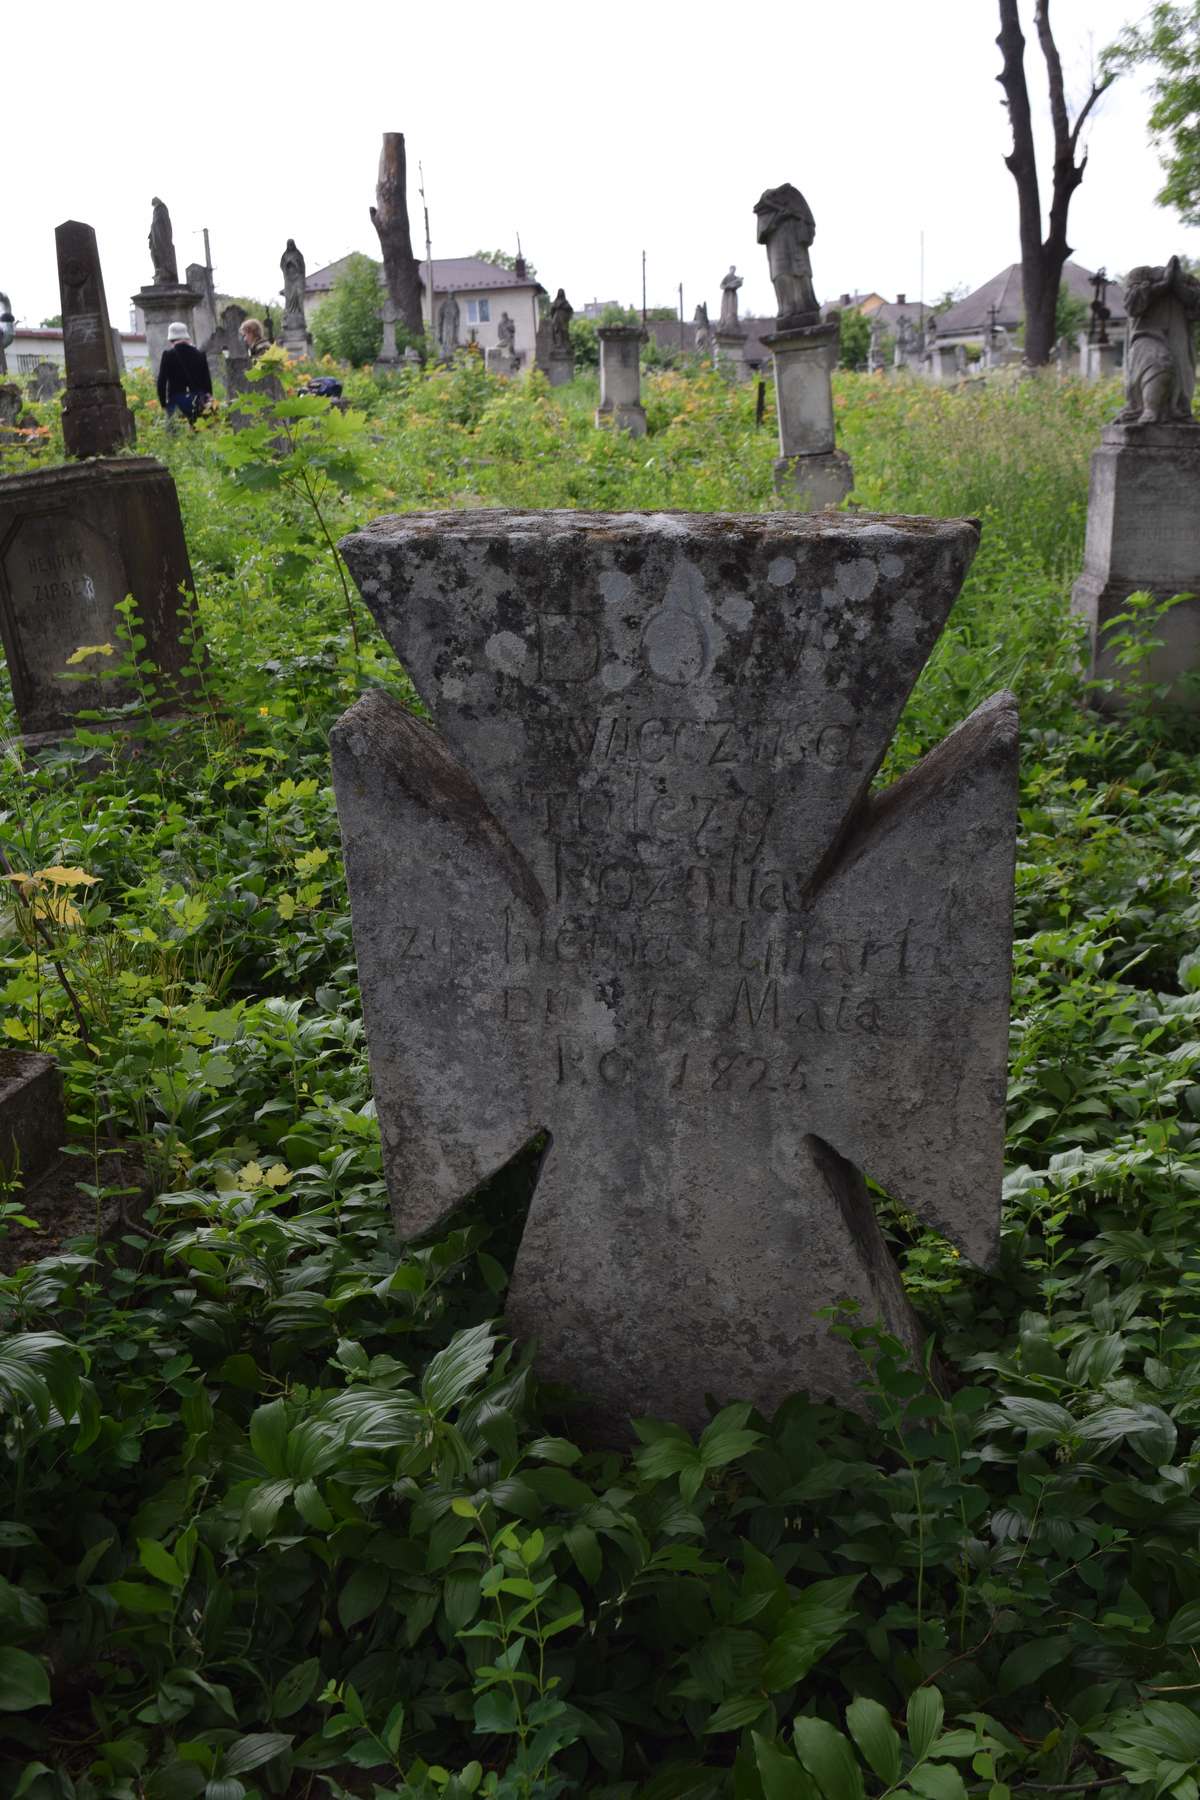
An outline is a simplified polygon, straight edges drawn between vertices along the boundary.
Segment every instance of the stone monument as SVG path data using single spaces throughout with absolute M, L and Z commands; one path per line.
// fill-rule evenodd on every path
M 574 310 L 566 298 L 564 290 L 560 287 L 549 310 L 549 347 L 547 355 L 547 377 L 551 386 L 566 385 L 575 378 L 575 356 L 570 334 L 570 326 Z
M 35 401 L 43 403 L 54 400 L 60 393 L 62 386 L 62 379 L 58 365 L 51 361 L 43 359 L 36 364 L 30 379 L 31 396 Z
M 152 371 L 156 373 L 167 343 L 167 329 L 172 322 L 179 321 L 186 325 L 193 344 L 197 341 L 193 314 L 203 300 L 203 293 L 180 281 L 169 213 L 164 202 L 156 196 L 152 201 L 152 222 L 148 240 L 152 263 L 153 281 L 133 295 L 130 303 L 140 310 L 144 318 L 149 360 Z
M 224 390 L 226 403 L 230 404 L 240 396 L 254 390 L 247 377 L 252 358 L 241 332 L 241 325 L 249 315 L 238 303 L 231 303 L 222 310 L 218 326 L 205 343 L 201 346 L 207 359 L 215 393 L 219 381 Z M 250 415 L 235 412 L 229 416 L 235 428 L 252 423 Z
M 306 326 L 304 302 L 306 263 L 294 240 L 289 238 L 280 263 L 284 284 L 284 306 L 279 340 L 290 357 L 299 358 L 307 357 L 311 352 L 311 339 Z
M 138 688 L 127 679 L 100 679 L 121 658 L 116 607 L 129 594 L 135 600 L 145 646 L 140 655 L 156 664 L 164 711 L 178 710 L 194 690 L 193 669 L 201 652 L 180 642 L 180 611 L 194 588 L 175 487 L 170 472 L 153 458 L 106 458 L 0 478 L 0 632 L 25 745 L 34 750 L 70 731 L 80 711 L 123 706 L 138 700 Z M 68 671 L 68 659 L 83 646 L 113 645 L 112 656 L 94 652 L 74 671 Z M 89 679 L 64 680 L 69 673 L 84 673 Z
M 380 519 L 341 546 L 362 593 L 429 710 L 427 724 L 380 689 L 363 696 L 333 729 L 333 770 L 386 1173 L 401 1236 L 421 1235 L 542 1132 L 550 1134 L 508 1299 L 513 1329 L 538 1340 L 541 1371 L 582 1389 L 614 1442 L 632 1413 L 703 1425 L 709 1406 L 745 1398 L 769 1413 L 795 1389 L 858 1404 L 863 1366 L 817 1314 L 846 1296 L 919 1354 L 923 1338 L 877 1224 L 861 1170 L 980 1264 L 997 1251 L 1007 1062 L 1017 749 L 1015 702 L 998 694 L 888 791 L 870 790 L 902 708 L 943 627 L 979 540 L 972 522 L 850 517 L 481 512 Z
M 442 301 L 438 309 L 436 333 L 440 360 L 447 363 L 452 362 L 456 352 L 460 347 L 460 309 L 456 294 L 450 293 Z
M 55 229 L 67 383 L 62 402 L 63 433 L 67 455 L 78 458 L 107 457 L 135 443 L 135 425 L 124 395 L 117 364 L 94 228 L 76 221 L 67 221 Z
M 697 305 L 694 315 L 695 337 L 695 353 L 704 358 L 711 356 L 712 336 L 706 302 Z
M 193 311 L 193 344 L 202 347 L 218 326 L 218 319 L 213 271 L 207 264 L 189 264 L 186 269 L 186 285 L 201 296 Z
M 647 418 L 640 399 L 640 347 L 645 335 L 642 326 L 598 326 L 600 362 L 600 402 L 595 415 L 596 426 L 610 425 L 637 438 L 647 434 Z
M 869 330 L 867 366 L 867 373 L 886 373 L 887 363 L 883 348 L 885 331 L 884 321 L 876 314 L 870 319 Z
M 815 220 L 801 192 L 789 183 L 765 191 L 755 206 L 758 242 L 765 244 L 778 307 L 776 330 L 763 340 L 773 355 L 779 434 L 780 455 L 775 464 L 776 488 L 815 510 L 838 504 L 852 489 L 853 476 L 849 458 L 835 446 L 831 377 L 839 352 L 839 326 L 836 318 L 823 322 L 813 283 L 809 251 L 815 235 Z
M 731 264 L 720 284 L 722 295 L 720 317 L 713 336 L 716 348 L 716 364 L 737 380 L 747 379 L 750 373 L 745 356 L 747 332 L 740 322 L 738 314 L 738 292 L 745 279 L 737 275 L 735 266 Z
M 1073 588 L 1072 608 L 1088 622 L 1095 676 L 1117 678 L 1119 672 L 1104 629 L 1132 592 L 1146 590 L 1163 600 L 1182 593 L 1200 596 L 1200 429 L 1191 412 L 1196 377 L 1193 326 L 1200 317 L 1200 283 L 1172 259 L 1164 266 L 1139 266 L 1130 271 L 1124 296 L 1129 323 L 1125 405 L 1103 432 L 1091 464 L 1084 570 Z M 1144 673 L 1153 683 L 1169 683 L 1185 673 L 1200 671 L 1200 599 L 1189 599 L 1168 610 L 1154 628 L 1163 646 L 1151 654 Z
M 492 372 L 511 377 L 518 373 L 522 359 L 515 349 L 515 323 L 504 310 L 497 326 L 498 344 L 488 349 L 486 359 L 488 369 Z

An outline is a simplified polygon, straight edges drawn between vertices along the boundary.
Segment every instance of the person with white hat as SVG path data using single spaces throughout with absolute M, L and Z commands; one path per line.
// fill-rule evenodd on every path
M 157 379 L 158 399 L 170 418 L 180 412 L 191 424 L 211 404 L 212 382 L 206 356 L 191 343 L 189 330 L 186 324 L 177 320 L 169 325 L 167 333 L 168 344 L 160 363 Z

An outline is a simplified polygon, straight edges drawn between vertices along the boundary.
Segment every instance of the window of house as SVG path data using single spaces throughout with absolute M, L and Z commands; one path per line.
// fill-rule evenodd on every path
M 490 321 L 490 300 L 486 299 L 468 300 L 468 322 L 474 324 Z

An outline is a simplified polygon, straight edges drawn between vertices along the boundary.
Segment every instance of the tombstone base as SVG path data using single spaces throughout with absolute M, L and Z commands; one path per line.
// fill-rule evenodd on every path
M 283 329 L 279 340 L 289 358 L 303 360 L 311 356 L 313 352 L 311 335 L 304 329 Z
M 37 1052 L 0 1049 L 0 1167 L 10 1178 L 15 1174 L 25 1189 L 57 1162 L 67 1135 L 62 1080 L 54 1058 Z
M 716 350 L 716 365 L 719 370 L 739 382 L 749 379 L 751 372 L 746 360 L 747 334 L 741 331 L 733 332 L 718 331 L 713 334 Z
M 170 324 L 177 321 L 185 324 L 195 344 L 194 313 L 204 296 L 182 282 L 170 286 L 145 287 L 131 297 L 131 304 L 142 312 L 144 318 L 149 362 L 152 374 L 157 375 L 158 367 L 168 342 L 167 333 Z
M 517 353 L 508 353 L 498 346 L 492 346 L 486 352 L 486 366 L 489 373 L 511 377 L 517 376 L 521 366 L 521 356 Z
M 549 354 L 546 371 L 548 383 L 553 387 L 569 384 L 575 377 L 575 360 L 572 352 L 552 349 Z
M 1091 674 L 1097 679 L 1120 679 L 1120 670 L 1107 643 L 1106 625 L 1124 609 L 1129 594 L 1145 589 L 1161 600 L 1182 593 L 1200 594 L 1200 424 L 1179 423 L 1158 425 L 1112 424 L 1106 427 L 1091 462 L 1084 569 L 1072 591 L 1072 611 L 1087 622 L 1091 646 Z M 1151 634 L 1162 641 L 1143 666 L 1142 675 L 1155 685 L 1173 682 L 1186 673 L 1200 673 L 1200 601 L 1197 597 L 1168 610 Z M 1175 696 L 1200 711 L 1200 696 L 1179 689 Z M 1099 702 L 1110 709 L 1122 706 L 1118 693 Z
M 377 377 L 390 375 L 398 371 L 403 366 L 400 356 L 396 355 L 390 358 L 380 355 L 372 365 L 372 373 Z
M 774 462 L 775 488 L 780 495 L 795 499 L 807 510 L 819 511 L 836 506 L 853 490 L 853 469 L 849 458 L 844 452 L 835 450 L 822 454 L 781 457 Z
M 133 597 L 145 643 L 141 656 L 156 665 L 160 707 L 168 713 L 195 691 L 199 644 L 181 642 L 181 593 L 191 596 L 193 584 L 174 481 L 166 467 L 152 458 L 108 458 L 0 477 L 0 630 L 19 721 L 27 740 L 70 733 L 81 710 L 107 710 L 137 700 L 139 692 L 126 680 L 100 676 L 122 657 L 116 607 L 128 594 Z M 82 646 L 113 645 L 112 656 L 95 653 L 82 664 L 89 679 L 68 682 L 68 658 Z
M 600 404 L 595 414 L 594 421 L 597 427 L 610 427 L 619 431 L 625 431 L 637 439 L 646 435 L 648 428 L 646 413 L 640 402 L 609 402 Z
M 762 340 L 772 353 L 775 382 L 781 458 L 832 453 L 835 447 L 831 375 L 838 353 L 839 331 L 836 323 L 771 334 Z

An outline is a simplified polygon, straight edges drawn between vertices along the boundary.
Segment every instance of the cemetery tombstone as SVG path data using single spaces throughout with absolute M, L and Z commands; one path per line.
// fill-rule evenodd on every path
M 1073 589 L 1072 608 L 1088 623 L 1094 676 L 1118 680 L 1121 672 L 1105 628 L 1133 592 L 1145 590 L 1162 601 L 1179 594 L 1200 595 L 1200 426 L 1192 415 L 1195 380 L 1194 324 L 1200 319 L 1200 284 L 1172 258 L 1166 266 L 1139 266 L 1130 271 L 1124 299 L 1129 319 L 1125 406 L 1103 430 L 1091 463 L 1084 569 Z M 1190 598 L 1169 609 L 1156 624 L 1153 635 L 1162 643 L 1150 653 L 1143 674 L 1154 684 L 1169 684 L 1186 674 L 1200 673 L 1200 598 Z M 1198 696 L 1180 691 L 1180 697 L 1196 706 Z
M 144 319 L 150 368 L 156 376 L 166 344 L 169 324 L 178 321 L 185 324 L 193 343 L 197 342 L 194 314 L 205 298 L 202 292 L 179 280 L 177 261 L 169 212 L 164 202 L 156 196 L 152 201 L 152 222 L 148 240 L 153 268 L 153 280 L 131 297 L 131 304 L 141 311 Z
M 1016 703 L 996 695 L 889 790 L 870 790 L 902 708 L 943 627 L 979 540 L 972 522 L 846 517 L 481 512 L 382 518 L 341 546 L 363 595 L 430 712 L 428 725 L 380 689 L 361 698 L 333 729 L 333 770 L 386 1173 L 400 1234 L 419 1237 L 542 1131 L 550 1135 L 508 1300 L 511 1325 L 538 1340 L 542 1372 L 582 1389 L 614 1436 L 642 1412 L 700 1427 L 709 1395 L 772 1409 L 797 1388 L 856 1404 L 861 1363 L 816 1315 L 845 1296 L 919 1354 L 922 1337 L 876 1222 L 861 1170 L 982 1264 L 997 1251 L 1006 1082 L 1017 757 Z
M 117 607 L 131 595 L 145 643 L 140 657 L 155 664 L 163 710 L 186 703 L 196 684 L 192 673 L 202 651 L 193 633 L 181 633 L 180 609 L 191 597 L 193 586 L 175 486 L 169 471 L 154 459 L 112 455 L 133 442 L 133 425 L 115 369 L 112 342 L 94 232 L 90 226 L 70 221 L 56 231 L 67 382 L 61 406 L 67 451 L 83 461 L 0 478 L 0 632 L 25 745 L 32 750 L 69 732 L 79 712 L 126 705 L 139 699 L 139 686 L 125 677 L 102 680 L 102 674 L 122 660 Z M 90 646 L 78 669 L 82 680 L 67 680 L 68 658 Z
M 214 282 L 212 269 L 208 265 L 192 264 L 186 267 L 186 286 L 200 296 L 193 313 L 193 342 L 202 348 L 217 328 L 218 320 Z
M 76 221 L 67 221 L 55 230 L 67 385 L 61 404 L 66 452 L 73 457 L 110 456 L 135 442 L 135 427 L 120 380 L 94 228 Z
M 521 359 L 515 348 L 515 323 L 507 312 L 503 311 L 497 326 L 498 344 L 488 348 L 486 356 L 487 367 L 491 372 L 511 377 L 519 372 Z
M 307 329 L 304 302 L 306 263 L 294 240 L 289 237 L 280 264 L 284 285 L 284 308 L 279 339 L 290 357 L 303 358 L 311 353 L 311 339 Z
M 838 504 L 852 489 L 853 475 L 849 458 L 836 448 L 831 378 L 839 354 L 839 325 L 836 317 L 823 321 L 813 282 L 809 249 L 815 236 L 815 222 L 804 196 L 790 183 L 764 192 L 755 206 L 758 242 L 765 244 L 778 307 L 776 330 L 762 340 L 773 353 L 780 453 L 775 465 L 776 490 L 815 510 Z
M 237 302 L 231 302 L 222 310 L 219 324 L 203 346 L 215 392 L 219 380 L 224 390 L 226 403 L 232 403 L 241 395 L 254 391 L 252 385 L 247 379 L 252 357 L 239 329 L 249 314 Z M 252 422 L 250 415 L 234 413 L 231 417 L 235 428 Z
M 385 289 L 380 311 L 382 331 L 380 351 L 373 366 L 375 375 L 388 374 L 400 366 L 396 340 L 397 306 L 390 292 Z
M 600 401 L 595 416 L 596 426 L 610 425 L 638 437 L 645 435 L 647 428 L 646 415 L 640 399 L 640 347 L 645 335 L 642 327 L 636 326 L 602 326 L 597 329 L 600 358 Z
M 39 402 L 47 402 L 56 398 L 62 389 L 62 378 L 57 363 L 43 359 L 36 364 L 30 379 L 30 385 L 33 398 Z
M 737 381 L 748 379 L 751 372 L 746 360 L 746 328 L 741 325 L 738 314 L 738 291 L 743 284 L 744 277 L 737 276 L 735 265 L 731 265 L 721 281 L 722 300 L 719 321 L 714 333 L 716 364 Z

